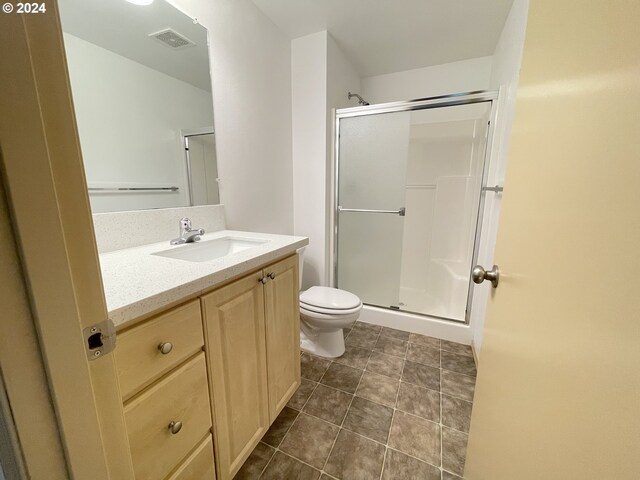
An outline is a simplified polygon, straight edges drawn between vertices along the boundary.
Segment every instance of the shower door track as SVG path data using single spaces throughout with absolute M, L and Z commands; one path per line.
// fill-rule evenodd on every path
M 338 109 L 335 112 L 334 143 L 334 193 L 332 197 L 333 225 L 333 247 L 331 251 L 333 274 L 331 278 L 331 285 L 335 287 L 338 283 L 338 252 L 339 216 L 340 210 L 338 194 L 339 188 L 339 176 L 340 154 L 339 150 L 340 132 L 340 119 L 347 118 L 380 114 L 438 108 L 491 102 L 491 110 L 485 152 L 482 169 L 482 176 L 481 191 L 477 215 L 471 268 L 477 261 L 481 232 L 485 195 L 493 142 L 499 92 L 492 90 L 475 91 L 437 96 L 411 100 Z M 456 319 L 405 310 L 394 306 L 383 306 L 366 303 L 364 304 L 393 311 L 414 314 L 459 323 L 463 323 Z M 470 278 L 468 291 L 464 323 L 469 324 L 473 294 L 473 285 Z

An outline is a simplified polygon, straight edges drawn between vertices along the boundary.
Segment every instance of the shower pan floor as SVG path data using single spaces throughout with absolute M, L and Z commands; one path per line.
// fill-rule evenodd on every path
M 464 321 L 465 315 L 464 307 L 457 305 L 447 305 L 439 298 L 431 294 L 425 290 L 408 287 L 400 287 L 400 310 L 415 313 L 450 319 L 457 321 Z

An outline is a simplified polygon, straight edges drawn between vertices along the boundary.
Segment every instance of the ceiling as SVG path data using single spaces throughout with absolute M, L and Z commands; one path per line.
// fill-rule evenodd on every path
M 362 77 L 372 76 L 485 56 L 493 54 L 498 40 L 513 0 L 253 0 L 254 4 L 280 29 L 292 39 L 325 30 L 329 32 Z
M 153 4 L 146 6 L 134 5 L 123 0 L 59 0 L 63 31 L 168 75 L 207 91 L 211 91 L 207 37 L 207 30 L 164 0 L 156 0 Z M 174 50 L 154 39 L 148 37 L 149 34 L 168 28 L 172 28 L 195 43 L 196 45 Z

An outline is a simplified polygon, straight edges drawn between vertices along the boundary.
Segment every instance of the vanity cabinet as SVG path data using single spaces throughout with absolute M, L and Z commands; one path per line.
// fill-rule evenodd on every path
M 206 349 L 209 365 L 214 416 L 215 447 L 220 480 L 232 479 L 300 384 L 299 314 L 297 257 L 295 255 L 202 297 Z
M 136 480 L 214 480 L 231 480 L 300 384 L 299 306 L 298 299 L 298 256 L 292 255 L 211 291 L 118 333 L 117 347 L 114 351 L 133 466 Z
M 203 349 L 204 343 L 200 305 L 200 300 L 196 299 L 155 317 L 118 335 L 117 346 L 115 352 L 121 393 L 124 401 L 129 399 L 143 388 L 164 375 L 184 361 Z
M 300 331 L 298 263 L 298 256 L 293 256 L 278 263 L 265 270 L 265 275 L 270 279 L 265 285 L 265 304 L 268 390 L 269 394 L 269 419 L 273 422 L 295 392 L 300 384 Z
M 205 354 L 200 301 L 196 299 L 168 311 L 118 334 L 117 347 L 114 352 L 132 461 L 136 479 L 152 480 L 159 479 L 214 479 L 214 465 L 211 430 L 212 419 Z
M 210 437 L 211 415 L 206 367 L 204 353 L 200 352 L 197 356 L 185 363 L 131 401 L 124 408 L 132 458 L 136 479 L 164 479 L 176 468 L 203 439 Z

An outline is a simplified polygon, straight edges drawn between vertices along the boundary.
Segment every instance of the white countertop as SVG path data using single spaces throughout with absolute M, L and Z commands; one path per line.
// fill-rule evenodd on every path
M 294 252 L 299 248 L 308 244 L 308 237 L 278 235 L 249 232 L 223 230 L 202 235 L 201 242 L 229 236 L 269 240 L 266 243 L 210 261 L 202 262 L 192 262 L 154 255 L 154 253 L 174 248 L 181 248 L 185 245 L 171 246 L 168 241 L 104 253 L 99 255 L 108 312 L 117 329 L 121 329 L 133 320 L 189 297 L 211 289 L 220 283 L 260 267 L 265 264 Z

